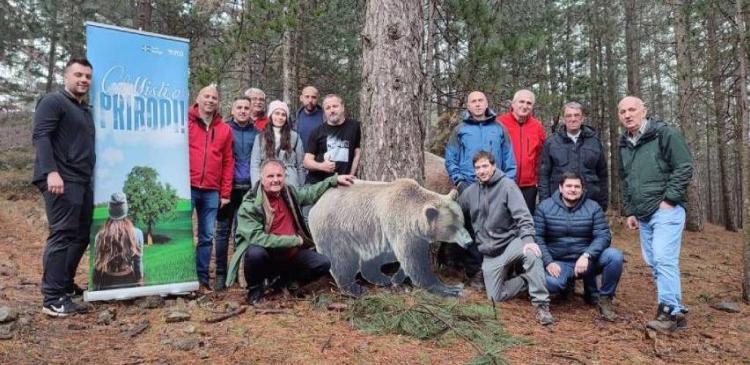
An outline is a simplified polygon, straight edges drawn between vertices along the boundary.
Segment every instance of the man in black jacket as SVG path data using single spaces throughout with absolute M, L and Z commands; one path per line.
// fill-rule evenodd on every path
M 49 234 L 43 256 L 43 273 L 41 290 L 43 295 L 43 312 L 51 316 L 65 316 L 86 311 L 86 307 L 74 303 L 70 298 L 82 295 L 83 290 L 74 283 L 75 272 L 89 241 L 93 207 L 93 194 L 92 179 L 95 160 L 95 128 L 90 107 L 83 99 L 91 85 L 92 67 L 87 59 L 75 58 L 69 61 L 64 70 L 64 89 L 44 96 L 37 105 L 33 120 L 33 142 L 36 153 L 33 177 L 33 183 L 43 195 L 49 228 Z
M 608 205 L 608 172 L 605 151 L 594 129 L 583 124 L 584 115 L 581 104 L 575 102 L 565 103 L 563 110 L 564 125 L 560 126 L 551 137 L 546 140 L 540 157 L 539 172 L 539 192 L 540 202 L 549 197 L 558 190 L 557 186 L 561 175 L 565 172 L 576 172 L 581 175 L 586 186 L 585 197 L 596 201 L 606 213 Z
M 538 205 L 534 216 L 536 239 L 542 253 L 542 257 L 546 270 L 546 285 L 550 293 L 566 293 L 576 278 L 584 278 L 584 297 L 586 302 L 597 307 L 605 320 L 614 321 L 617 317 L 612 308 L 612 302 L 623 269 L 623 255 L 620 250 L 610 247 L 611 236 L 607 220 L 601 207 L 595 201 L 583 197 L 584 189 L 582 177 L 574 172 L 565 172 L 560 178 L 558 191 Z M 598 288 L 596 279 L 598 274 L 602 275 L 601 288 Z

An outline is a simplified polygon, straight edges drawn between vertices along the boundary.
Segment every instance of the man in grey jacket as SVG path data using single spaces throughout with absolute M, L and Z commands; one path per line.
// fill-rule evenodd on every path
M 511 299 L 527 289 L 533 305 L 536 309 L 536 319 L 543 325 L 549 325 L 555 322 L 549 310 L 549 295 L 545 285 L 545 274 L 539 246 L 535 242 L 535 230 L 533 220 L 520 190 L 512 179 L 506 177 L 502 171 L 496 168 L 494 155 L 486 151 L 479 151 L 472 159 L 478 181 L 467 188 L 460 196 L 459 203 L 463 211 L 471 217 L 471 223 L 475 233 L 476 246 L 483 257 L 482 270 L 488 297 L 496 302 Z

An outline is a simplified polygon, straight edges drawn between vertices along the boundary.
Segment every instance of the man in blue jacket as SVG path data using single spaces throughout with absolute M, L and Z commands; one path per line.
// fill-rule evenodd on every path
M 595 201 L 583 197 L 584 192 L 582 176 L 575 172 L 566 172 L 561 175 L 558 190 L 539 204 L 535 212 L 534 220 L 536 232 L 536 240 L 542 252 L 542 260 L 546 269 L 546 284 L 550 294 L 568 292 L 576 278 L 584 278 L 584 297 L 586 302 L 597 307 L 605 320 L 613 321 L 617 318 L 611 304 L 623 269 L 623 255 L 620 250 L 610 247 L 611 236 L 607 221 L 602 209 Z M 597 288 L 596 276 L 602 274 L 601 288 Z
M 252 113 L 252 100 L 246 96 L 242 96 L 235 99 L 232 105 L 230 118 L 226 121 L 232 131 L 234 163 L 233 184 L 229 203 L 222 207 L 217 214 L 216 243 L 215 253 L 216 257 L 216 272 L 214 289 L 218 291 L 224 290 L 227 271 L 228 248 L 229 238 L 236 229 L 237 212 L 244 196 L 251 189 L 250 162 L 250 156 L 256 135 L 259 133 L 251 119 Z
M 476 177 L 472 160 L 476 153 L 480 151 L 487 151 L 493 154 L 497 162 L 497 166 L 509 179 L 515 179 L 516 173 L 516 164 L 510 140 L 508 135 L 501 125 L 495 122 L 496 114 L 488 106 L 488 102 L 485 94 L 479 91 L 474 91 L 469 94 L 466 101 L 467 107 L 462 120 L 452 131 L 445 149 L 445 167 L 452 182 L 460 192 L 476 181 Z

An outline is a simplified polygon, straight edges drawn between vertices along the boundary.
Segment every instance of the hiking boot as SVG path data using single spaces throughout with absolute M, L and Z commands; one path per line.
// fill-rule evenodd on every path
M 69 287 L 66 291 L 66 295 L 71 298 L 77 298 L 82 297 L 85 290 L 77 285 L 77 284 L 73 283 L 71 287 Z
M 473 289 L 478 292 L 480 292 L 485 290 L 485 284 L 484 279 L 483 272 L 484 271 L 480 270 L 478 272 L 473 275 L 470 279 L 469 286 Z
M 226 285 L 225 283 L 226 279 L 225 275 L 216 275 L 216 277 L 214 283 L 214 290 L 217 291 L 223 291 L 227 289 Z
M 253 306 L 259 303 L 262 298 L 263 294 L 263 286 L 261 285 L 256 285 L 249 287 L 246 296 L 246 303 Z
M 609 296 L 603 296 L 598 299 L 597 307 L 602 318 L 607 321 L 613 322 L 617 319 L 617 315 L 614 311 L 613 304 L 613 298 Z
M 589 305 L 596 307 L 598 307 L 599 299 L 600 301 L 599 293 L 588 293 L 584 292 L 584 302 Z
M 656 319 L 647 322 L 646 327 L 653 330 L 664 333 L 669 333 L 685 329 L 687 328 L 687 322 L 684 311 L 676 314 L 671 314 L 673 310 L 673 306 L 663 304 L 659 304 L 658 311 Z
M 88 312 L 88 308 L 75 303 L 67 295 L 60 298 L 52 303 L 44 304 L 42 311 L 43 313 L 53 317 L 63 317 L 74 314 L 82 314 Z
M 536 319 L 540 324 L 545 326 L 550 325 L 554 323 L 554 318 L 549 310 L 549 304 L 543 304 L 535 305 L 536 309 Z

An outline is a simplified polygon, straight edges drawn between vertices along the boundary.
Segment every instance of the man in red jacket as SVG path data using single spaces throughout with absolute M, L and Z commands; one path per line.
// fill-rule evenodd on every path
M 546 136 L 543 125 L 532 114 L 536 96 L 529 90 L 523 89 L 516 92 L 513 98 L 509 112 L 497 117 L 497 121 L 506 128 L 510 137 L 516 163 L 516 182 L 522 193 L 532 216 L 535 210 L 537 193 L 537 169 L 540 156 Z
M 234 160 L 232 152 L 232 136 L 230 127 L 224 123 L 219 112 L 219 94 L 215 86 L 210 85 L 200 90 L 195 103 L 188 111 L 190 172 L 192 205 L 196 211 L 198 219 L 198 242 L 196 256 L 196 269 L 201 291 L 210 291 L 209 278 L 209 268 L 216 217 L 218 209 L 229 202 L 232 186 Z

